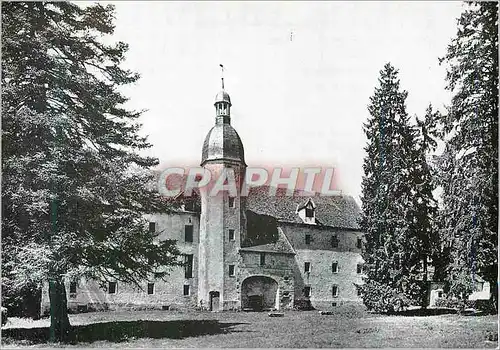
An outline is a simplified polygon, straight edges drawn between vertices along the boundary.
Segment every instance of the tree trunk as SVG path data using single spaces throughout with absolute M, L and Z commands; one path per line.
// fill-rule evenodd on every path
M 65 287 L 62 279 L 49 281 L 50 314 L 51 315 L 50 334 L 49 342 L 60 342 L 64 343 L 68 341 L 71 327 L 70 324 L 67 311 L 67 303 Z

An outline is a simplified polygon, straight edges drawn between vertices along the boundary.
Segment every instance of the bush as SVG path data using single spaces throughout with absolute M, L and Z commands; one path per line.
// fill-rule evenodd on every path
M 306 311 L 315 310 L 315 309 L 312 305 L 310 300 L 300 299 L 296 300 L 295 299 L 295 303 L 294 308 L 298 310 L 304 310 Z
M 13 289 L 8 285 L 2 285 L 2 305 L 7 308 L 9 317 L 26 317 L 34 319 L 40 318 L 41 314 L 41 288 L 34 285 L 27 285 L 19 289 Z
M 487 313 L 495 314 L 497 311 L 495 303 L 490 299 L 486 299 L 488 300 L 467 300 L 465 303 L 467 308 L 473 308 L 473 309 Z
M 468 308 L 488 313 L 496 313 L 496 309 L 494 303 L 490 300 L 466 300 L 455 298 L 437 298 L 435 305 L 436 307 L 449 308 L 455 309 L 461 311 Z
M 394 289 L 389 286 L 373 281 L 368 281 L 365 284 L 357 287 L 361 291 L 363 302 L 369 311 L 374 311 L 380 313 L 391 313 L 398 312 L 405 309 L 413 303 L 414 301 L 405 294 Z
M 436 298 L 435 302 L 435 306 L 439 308 L 449 308 L 453 309 L 462 310 L 466 308 L 467 306 L 465 301 L 461 299 L 453 298 Z

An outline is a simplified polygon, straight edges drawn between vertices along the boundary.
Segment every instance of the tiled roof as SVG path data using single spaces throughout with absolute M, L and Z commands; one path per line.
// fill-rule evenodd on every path
M 356 229 L 360 229 L 357 221 L 360 214 L 360 210 L 354 199 L 350 196 L 345 195 L 325 196 L 321 196 L 317 193 L 305 192 L 301 190 L 295 190 L 292 196 L 286 196 L 286 189 L 278 188 L 275 196 L 269 196 L 269 186 L 251 187 L 247 200 L 247 209 L 259 214 L 269 215 L 274 217 L 281 221 L 296 223 L 303 223 L 296 212 L 297 208 L 305 203 L 310 196 L 316 205 L 316 219 L 323 225 L 339 228 Z
M 338 228 L 355 229 L 359 229 L 358 220 L 360 213 L 360 209 L 352 196 L 345 195 L 325 196 L 320 196 L 319 193 L 295 190 L 292 196 L 286 196 L 286 189 L 278 188 L 275 195 L 269 196 L 269 186 L 251 187 L 247 199 L 247 209 L 257 214 L 266 215 L 271 216 L 281 221 L 296 223 L 302 223 L 302 221 L 296 212 L 299 207 L 304 205 L 310 197 L 316 206 L 316 219 L 319 224 Z M 169 184 L 175 188 L 183 181 L 185 180 L 185 176 L 169 176 Z M 195 207 L 199 209 L 200 201 L 199 196 L 194 195 L 190 199 L 196 203 Z M 181 195 L 178 199 L 181 201 L 188 199 Z M 198 194 L 198 190 L 196 188 L 193 193 Z
M 276 242 L 271 242 L 267 244 L 258 245 L 249 247 L 243 247 L 239 250 L 245 251 L 260 252 L 273 252 L 289 254 L 295 254 L 295 253 L 291 245 L 288 241 L 283 232 L 278 228 L 278 238 Z

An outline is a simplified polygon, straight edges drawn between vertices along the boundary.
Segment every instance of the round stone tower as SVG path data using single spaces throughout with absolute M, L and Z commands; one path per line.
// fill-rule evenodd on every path
M 224 190 L 215 192 L 211 186 L 201 189 L 200 242 L 199 246 L 198 287 L 198 299 L 201 304 L 213 311 L 236 309 L 241 307 L 239 272 L 239 255 L 238 251 L 245 236 L 246 228 L 245 212 L 246 208 L 246 200 L 240 196 L 242 183 L 246 168 L 243 145 L 237 132 L 231 125 L 231 118 L 230 109 L 232 105 L 230 97 L 222 84 L 222 90 L 216 96 L 214 105 L 216 110 L 215 124 L 208 133 L 203 144 L 201 166 L 211 172 L 211 185 L 216 186 L 217 181 L 224 185 Z

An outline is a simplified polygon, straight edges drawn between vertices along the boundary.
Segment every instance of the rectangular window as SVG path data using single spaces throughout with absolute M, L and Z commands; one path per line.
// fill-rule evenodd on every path
M 304 265 L 304 272 L 308 273 L 308 271 L 309 273 L 311 269 L 311 265 L 310 262 L 305 262 Z
M 235 265 L 229 265 L 229 276 L 232 277 L 235 275 Z
M 108 282 L 108 294 L 116 294 L 117 288 L 117 282 Z
M 193 242 L 193 225 L 185 225 L 185 242 Z
M 184 255 L 184 262 L 185 274 L 185 278 L 192 278 L 193 274 L 193 255 L 191 254 L 189 255 Z
M 337 305 L 336 301 L 335 303 L 334 301 L 332 304 L 333 307 L 336 307 Z
M 264 266 L 265 264 L 265 253 L 260 253 L 260 266 Z
M 309 218 L 313 218 L 314 216 L 314 209 L 312 208 L 306 208 L 305 211 L 306 217 Z
M 332 297 L 337 297 L 338 295 L 338 288 L 335 284 L 333 287 L 332 285 Z
M 69 291 L 70 294 L 78 292 L 77 291 L 77 283 L 75 282 L 70 282 L 70 286 Z
M 333 273 L 337 273 L 338 271 L 338 262 L 333 262 L 332 265 L 332 271 Z
M 357 266 L 356 270 L 357 274 L 361 274 L 363 271 L 363 264 L 357 264 Z
M 234 241 L 235 239 L 235 230 L 233 229 L 229 229 L 229 241 Z
M 190 285 L 184 285 L 183 288 L 183 295 L 185 296 L 189 296 L 190 294 Z
M 306 297 L 310 297 L 311 295 L 311 288 L 310 286 L 306 286 L 305 288 L 304 286 L 304 296 Z
M 306 234 L 305 237 L 305 244 L 308 245 L 311 243 L 311 236 L 310 234 Z
M 358 249 L 361 249 L 362 247 L 362 240 L 363 239 L 359 238 L 357 240 L 357 245 L 356 245 Z
M 162 273 L 155 272 L 154 274 L 154 278 L 157 279 L 161 279 L 163 275 Z
M 332 237 L 331 242 L 331 246 L 334 248 L 338 248 L 338 246 L 339 242 L 337 236 L 335 235 L 333 236 Z
M 151 233 L 155 233 L 156 231 L 156 223 L 154 222 L 149 222 L 149 232 Z
M 70 298 L 76 298 L 77 288 L 77 282 L 70 282 L 69 290 L 69 294 Z
M 235 206 L 235 198 L 233 197 L 229 197 L 228 200 L 229 206 L 230 208 L 234 208 Z
M 154 283 L 148 283 L 147 286 L 147 291 L 148 295 L 150 295 L 154 294 Z

